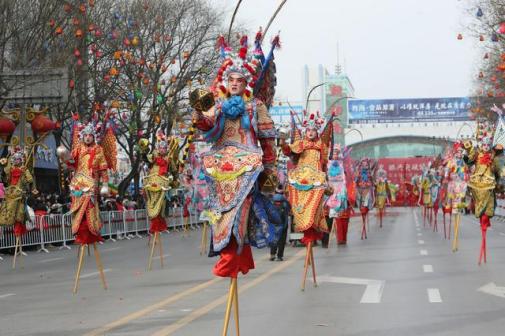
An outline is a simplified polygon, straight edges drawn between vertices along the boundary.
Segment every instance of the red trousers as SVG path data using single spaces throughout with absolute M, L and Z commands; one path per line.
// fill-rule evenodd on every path
M 347 240 L 347 236 L 349 221 L 349 217 L 339 217 L 334 219 L 334 225 L 336 225 L 336 229 L 337 241 L 339 243 L 345 244 Z
M 14 233 L 16 237 L 18 237 L 22 236 L 27 233 L 27 230 L 25 225 L 19 222 L 15 222 L 14 229 Z
M 97 235 L 94 234 L 89 230 L 88 223 L 86 216 L 83 216 L 83 219 L 80 224 L 77 232 L 75 235 L 75 243 L 82 245 L 93 244 L 97 242 L 104 241 L 99 232 Z
M 149 228 L 150 233 L 158 232 L 162 232 L 167 230 L 167 225 L 165 219 L 160 215 L 158 215 L 158 216 L 152 219 L 151 218 L 150 226 L 150 230 Z
M 213 272 L 216 276 L 224 277 L 237 278 L 239 272 L 246 275 L 250 270 L 255 268 L 251 247 L 249 244 L 244 244 L 243 248 L 240 255 L 237 252 L 238 245 L 233 234 L 232 235 L 228 244 L 220 253 L 220 257 L 214 267 Z

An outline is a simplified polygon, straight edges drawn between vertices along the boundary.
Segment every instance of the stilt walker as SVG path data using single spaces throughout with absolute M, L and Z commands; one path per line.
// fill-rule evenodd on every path
M 314 285 L 317 286 L 313 253 L 313 245 L 316 240 L 322 239 L 323 233 L 328 232 L 328 228 L 323 210 L 323 197 L 326 187 L 326 176 L 325 172 L 330 143 L 332 139 L 333 125 L 332 117 L 327 123 L 315 112 L 305 114 L 302 125 L 304 134 L 296 126 L 292 115 L 292 128 L 293 134 L 291 144 L 286 144 L 283 139 L 281 145 L 283 152 L 297 162 L 296 167 L 288 173 L 288 199 L 292 209 L 293 217 L 294 232 L 303 232 L 302 242 L 306 245 L 307 252 L 302 283 L 302 291 L 305 287 L 305 281 L 309 266 L 311 266 L 314 279 Z
M 34 181 L 30 171 L 27 158 L 23 149 L 19 147 L 14 147 L 11 152 L 10 157 L 0 159 L 0 163 L 3 167 L 6 178 L 5 198 L 0 207 L 0 226 L 12 226 L 15 237 L 15 249 L 12 267 L 14 270 L 16 268 L 17 256 L 23 257 L 22 244 L 22 236 L 27 233 L 27 229 L 25 225 L 26 215 L 25 205 L 27 194 Z M 33 188 L 31 193 L 38 194 L 37 190 Z
M 159 131 L 156 136 L 156 143 L 152 152 L 149 153 L 148 139 L 141 139 L 139 144 L 144 160 L 147 164 L 149 169 L 148 174 L 143 178 L 144 194 L 146 198 L 146 209 L 150 222 L 149 233 L 153 236 L 150 240 L 150 250 L 147 269 L 149 272 L 152 268 L 152 262 L 155 251 L 156 244 L 159 244 L 160 263 L 163 268 L 163 252 L 161 233 L 168 229 L 165 217 L 164 218 L 167 199 L 166 194 L 171 190 L 174 179 L 173 175 L 177 173 L 178 169 L 178 143 L 177 139 L 172 137 L 168 139 L 163 132 Z
M 470 190 L 475 203 L 475 215 L 480 221 L 482 239 L 478 263 L 480 265 L 487 262 L 487 253 L 486 238 L 487 230 L 491 225 L 490 220 L 494 215 L 496 200 L 495 189 L 497 188 L 500 175 L 500 163 L 498 157 L 503 154 L 503 148 L 501 144 L 493 145 L 493 141 L 495 130 L 495 125 L 488 120 L 480 118 L 477 122 L 476 142 L 478 143 L 476 147 L 469 141 L 464 142 L 464 147 L 467 152 L 465 158 L 465 162 L 470 166 L 474 165 L 475 167 L 469 178 L 468 186 Z
M 467 206 L 465 200 L 467 191 L 468 171 L 467 165 L 464 161 L 464 152 L 463 143 L 458 142 L 453 145 L 452 151 L 446 161 L 446 165 L 448 178 L 447 197 L 447 207 L 451 209 L 454 219 L 454 238 L 452 246 L 452 251 L 455 252 L 458 250 L 459 238 L 459 228 L 461 221 L 461 214 Z M 450 224 L 448 237 L 450 238 Z
M 219 38 L 218 42 L 223 60 L 212 89 L 215 94 L 199 89 L 192 92 L 190 96 L 190 104 L 195 110 L 193 117 L 193 125 L 202 131 L 204 140 L 213 144 L 211 150 L 202 154 L 203 167 L 208 183 L 210 196 L 211 242 L 210 256 L 221 255 L 212 272 L 217 276 L 231 278 L 223 330 L 223 335 L 227 335 L 230 313 L 234 306 L 237 335 L 239 334 L 238 297 L 238 288 L 237 279 L 239 273 L 245 274 L 254 268 L 251 246 L 261 247 L 276 244 L 282 226 L 278 213 L 265 195 L 261 192 L 267 181 L 276 185 L 275 164 L 275 142 L 276 132 L 267 108 L 272 104 L 275 82 L 273 62 L 273 49 L 278 46 L 278 37 L 275 37 L 270 54 L 265 58 L 261 49 L 261 40 L 262 36 L 261 32 L 256 35 L 254 59 L 249 58 L 247 36 L 240 38 L 240 49 L 238 55 L 234 54 L 223 37 Z
M 75 236 L 75 243 L 80 245 L 78 261 L 73 293 L 77 293 L 79 287 L 80 275 L 82 269 L 86 247 L 92 245 L 103 288 L 107 289 L 105 277 L 99 251 L 95 243 L 103 241 L 100 232 L 102 225 L 99 214 L 99 195 L 105 196 L 109 195 L 107 169 L 116 170 L 117 158 L 116 140 L 113 131 L 112 121 L 106 115 L 104 124 L 100 123 L 95 115 L 92 121 L 85 125 L 78 123 L 78 117 L 74 115 L 74 124 L 72 128 L 72 150 L 70 155 L 62 145 L 57 149 L 60 159 L 75 170 L 70 185 L 71 198 L 72 232 Z
M 357 174 L 356 179 L 357 197 L 356 204 L 361 214 L 362 220 L 361 239 L 367 239 L 367 224 L 369 212 L 373 207 L 375 202 L 374 185 L 373 176 L 376 163 L 372 160 L 368 158 L 362 158 L 358 163 L 356 169 Z
M 381 165 L 376 172 L 375 183 L 375 203 L 377 210 L 379 221 L 379 227 L 382 228 L 383 221 L 383 217 L 385 212 L 386 205 L 390 203 L 390 199 L 394 201 L 394 195 L 391 191 L 391 187 L 387 177 L 387 173 Z
M 331 159 L 328 163 L 327 173 L 329 186 L 333 192 L 326 202 L 325 206 L 329 208 L 329 217 L 333 219 L 333 224 L 329 239 L 329 244 L 331 241 L 334 232 L 336 239 L 338 245 L 347 245 L 347 235 L 350 216 L 353 212 L 352 205 L 355 201 L 354 192 L 352 183 L 347 183 L 348 175 L 352 175 L 352 171 L 346 171 L 346 166 L 350 168 L 350 149 L 345 147 L 342 152 L 339 144 L 335 144 L 333 148 L 333 153 L 330 154 Z
M 431 223 L 433 227 L 433 232 L 438 232 L 438 222 L 437 218 L 438 214 L 438 211 L 440 207 L 440 188 L 442 176 L 439 168 L 443 168 L 435 163 L 431 171 L 431 185 L 430 189 L 432 202 L 432 218 Z

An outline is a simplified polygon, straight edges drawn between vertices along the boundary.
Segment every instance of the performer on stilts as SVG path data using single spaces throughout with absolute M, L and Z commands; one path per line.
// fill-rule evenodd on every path
M 486 240 L 487 230 L 491 225 L 490 220 L 494 215 L 496 204 L 496 197 L 495 193 L 500 175 L 500 165 L 499 158 L 503 153 L 503 148 L 501 144 L 493 145 L 493 140 L 496 126 L 487 120 L 478 120 L 476 133 L 477 147 L 474 147 L 470 140 L 463 143 L 467 154 L 464 159 L 469 166 L 476 166 L 470 176 L 468 186 L 471 191 L 472 197 L 475 203 L 475 216 L 480 219 L 481 232 L 482 236 L 480 252 L 478 263 L 480 265 L 487 262 L 487 251 Z
M 222 335 L 227 335 L 228 325 L 232 306 L 234 306 L 237 335 L 239 334 L 238 298 L 237 279 L 239 273 L 246 274 L 254 267 L 251 245 L 260 248 L 276 244 L 282 227 L 279 215 L 267 197 L 262 194 L 263 181 L 270 180 L 275 173 L 275 142 L 276 132 L 268 110 L 273 98 L 275 82 L 273 59 L 273 49 L 278 46 L 278 37 L 275 38 L 269 55 L 265 58 L 261 49 L 262 32 L 256 35 L 254 59 L 248 57 L 248 48 L 247 35 L 240 38 L 240 49 L 238 55 L 233 53 L 223 37 L 220 37 L 218 42 L 223 60 L 212 89 L 215 94 L 199 89 L 192 92 L 190 96 L 190 102 L 195 111 L 193 115 L 193 125 L 203 132 L 203 138 L 213 145 L 210 151 L 202 154 L 203 166 L 210 192 L 211 246 L 209 256 L 221 255 L 213 270 L 216 276 L 229 277 L 231 281 Z
M 426 226 L 426 220 L 431 227 L 432 221 L 432 212 L 433 202 L 431 189 L 433 180 L 431 173 L 431 162 L 428 166 L 424 167 L 421 179 L 421 191 L 420 196 L 422 201 L 423 211 L 423 226 Z
M 116 138 L 112 129 L 111 120 L 106 116 L 104 125 L 96 120 L 96 116 L 88 123 L 83 125 L 78 122 L 78 117 L 74 115 L 74 124 L 72 128 L 72 149 L 69 157 L 63 146 L 58 149 L 59 158 L 75 170 L 70 185 L 71 198 L 72 232 L 75 237 L 75 243 L 80 245 L 79 255 L 73 294 L 77 293 L 79 287 L 80 275 L 82 268 L 86 248 L 92 244 L 103 288 L 107 289 L 101 258 L 96 244 L 103 241 L 100 232 L 102 225 L 99 214 L 99 194 L 106 197 L 109 193 L 107 169 L 116 170 L 117 158 Z
M 458 250 L 458 240 L 459 228 L 461 221 L 461 214 L 466 207 L 467 182 L 468 180 L 468 168 L 464 160 L 464 152 L 463 143 L 458 142 L 453 145 L 453 150 L 452 157 L 448 160 L 446 165 L 448 172 L 449 178 L 447 194 L 448 206 L 452 211 L 454 218 L 454 238 L 452 248 L 453 253 Z M 449 225 L 449 232 L 448 236 L 450 240 L 451 225 Z
M 290 171 L 288 175 L 288 198 L 293 212 L 293 224 L 295 232 L 303 232 L 302 242 L 306 245 L 307 250 L 304 273 L 302 281 L 302 290 L 304 290 L 308 268 L 311 264 L 315 287 L 317 285 L 313 252 L 313 246 L 316 240 L 322 239 L 323 233 L 328 232 L 328 228 L 323 210 L 323 196 L 327 185 L 325 171 L 328 159 L 329 148 L 333 130 L 332 117 L 324 126 L 324 120 L 316 113 L 312 112 L 305 115 L 302 125 L 304 131 L 303 135 L 296 127 L 293 117 L 292 125 L 294 136 L 291 144 L 286 144 L 285 140 L 281 140 L 281 146 L 285 155 L 290 155 L 296 162 L 296 168 Z
M 362 158 L 358 163 L 356 171 L 357 172 L 356 181 L 357 195 L 356 204 L 361 214 L 362 220 L 361 239 L 367 239 L 367 228 L 369 215 L 369 211 L 372 209 L 375 202 L 373 174 L 375 164 L 370 158 Z
M 3 170 L 6 177 L 5 197 L 0 206 L 0 226 L 9 226 L 13 227 L 13 231 L 16 238 L 15 249 L 12 268 L 16 268 L 16 263 L 17 255 L 23 256 L 21 237 L 28 232 L 25 223 L 27 216 L 25 204 L 26 204 L 27 193 L 33 183 L 33 177 L 27 164 L 24 150 L 16 146 L 12 151 L 9 158 L 1 158 L 0 164 L 4 166 Z M 37 194 L 38 192 L 33 186 L 32 193 Z
M 347 235 L 350 216 L 354 213 L 352 205 L 355 201 L 352 196 L 354 193 L 348 189 L 354 187 L 347 183 L 347 176 L 353 172 L 347 171 L 345 161 L 350 161 L 350 149 L 346 148 L 342 151 L 340 145 L 336 144 L 333 149 L 333 153 L 329 155 L 331 159 L 328 163 L 327 173 L 328 177 L 328 183 L 333 192 L 326 202 L 325 206 L 329 207 L 329 217 L 333 219 L 333 223 L 329 238 L 329 242 L 331 242 L 333 231 L 336 235 L 336 240 L 338 245 L 347 245 Z
M 432 204 L 432 216 L 431 220 L 433 227 L 433 232 L 438 232 L 438 222 L 437 218 L 440 205 L 440 188 L 442 180 L 442 175 L 439 168 L 441 167 L 433 168 L 431 170 L 432 181 L 430 190 L 431 194 Z
M 164 259 L 163 254 L 163 245 L 160 234 L 168 229 L 165 217 L 167 200 L 166 194 L 172 189 L 172 184 L 174 180 L 173 175 L 178 169 L 177 165 L 178 155 L 178 144 L 177 139 L 173 138 L 167 139 L 161 130 L 156 136 L 157 140 L 152 153 L 147 153 L 149 149 L 147 139 L 141 139 L 140 144 L 140 149 L 143 154 L 144 160 L 148 165 L 149 169 L 148 173 L 143 180 L 144 194 L 146 198 L 146 210 L 150 221 L 149 232 L 152 236 L 150 240 L 151 245 L 150 250 L 147 269 L 149 272 L 152 268 L 152 262 L 155 250 L 155 246 L 158 244 L 159 248 L 161 268 L 163 268 Z
M 383 217 L 385 212 L 386 205 L 391 203 L 390 202 L 392 194 L 389 181 L 387 177 L 387 173 L 381 165 L 376 173 L 375 182 L 375 205 L 377 209 L 379 220 L 379 227 L 382 228 L 383 221 Z

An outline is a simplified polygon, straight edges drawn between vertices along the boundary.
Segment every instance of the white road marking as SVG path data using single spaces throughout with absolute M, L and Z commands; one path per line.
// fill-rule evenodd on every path
M 419 226 L 418 228 L 416 228 L 417 231 L 421 231 L 420 230 Z
M 10 293 L 6 294 L 0 295 L 0 299 L 6 298 L 11 296 L 15 296 L 17 294 L 13 293 Z
M 164 253 L 163 258 L 171 257 L 171 254 L 165 254 Z M 157 256 L 153 257 L 153 261 L 155 259 L 160 259 L 160 256 Z
M 117 246 L 119 247 L 114 247 L 106 249 L 101 250 L 101 252 L 108 252 L 120 249 L 122 247 Z
M 385 284 L 385 281 L 381 280 L 367 279 L 353 278 L 341 277 L 337 277 L 324 275 L 317 278 L 320 283 L 326 282 L 335 283 L 351 284 L 358 285 L 366 285 L 366 289 L 362 296 L 360 303 L 380 303 Z
M 505 236 L 505 233 L 502 232 L 498 233 L 502 236 Z
M 99 275 L 99 274 L 98 270 L 97 272 L 94 272 L 83 275 L 79 278 L 82 278 L 80 279 L 92 277 Z M 109 272 L 112 270 L 110 269 L 104 269 L 103 271 L 104 273 Z
M 428 299 L 430 303 L 441 303 L 442 301 L 442 300 L 439 289 L 437 288 L 428 288 L 427 291 L 428 295 Z
M 428 255 L 428 251 L 424 249 L 420 250 L 420 255 L 424 255 L 424 256 Z
M 426 273 L 430 273 L 434 272 L 433 267 L 434 266 L 427 264 L 429 265 L 423 265 L 423 271 Z
M 422 233 L 417 233 L 417 236 L 422 236 Z
M 503 298 L 505 298 L 505 287 L 496 286 L 495 282 L 491 282 L 483 286 L 476 290 L 478 291 L 495 296 Z
M 39 261 L 41 262 L 39 263 L 46 263 L 54 261 L 62 260 L 65 258 L 63 257 L 59 257 L 55 258 L 51 258 Z
M 423 245 L 425 243 L 424 240 L 418 240 L 418 244 Z

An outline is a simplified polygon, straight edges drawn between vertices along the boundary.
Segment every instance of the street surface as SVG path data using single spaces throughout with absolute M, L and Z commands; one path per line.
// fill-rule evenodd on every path
M 493 218 L 488 236 L 488 263 L 479 267 L 477 263 L 480 241 L 480 229 L 474 216 L 463 216 L 460 230 L 460 245 L 458 253 L 451 252 L 451 241 L 444 240 L 442 218 L 439 214 L 439 233 L 434 232 L 427 224 L 424 228 L 420 208 L 388 208 L 383 228 L 379 230 L 374 211 L 370 219 L 370 229 L 367 240 L 359 240 L 360 218 L 352 218 L 347 246 L 336 246 L 334 239 L 329 250 L 316 247 L 314 251 L 319 285 L 316 289 L 308 278 L 305 292 L 300 291 L 305 249 L 287 246 L 284 261 L 268 261 L 268 250 L 254 250 L 256 269 L 239 279 L 240 321 L 241 335 L 287 335 L 291 336 L 324 335 L 373 336 L 412 335 L 503 335 L 505 323 L 505 224 Z M 73 245 L 71 250 L 50 249 L 50 254 L 31 252 L 23 260 L 24 268 L 11 269 L 12 256 L 4 254 L 0 266 L 0 335 L 39 335 L 43 336 L 84 335 L 181 335 L 202 336 L 221 334 L 229 280 L 214 277 L 210 271 L 216 259 L 198 255 L 201 231 L 192 231 L 189 237 L 183 237 L 182 233 L 163 234 L 165 267 L 161 270 L 159 256 L 154 260 L 152 272 L 146 272 L 148 249 L 146 238 L 107 242 L 99 246 L 109 290 L 102 289 L 93 254 L 86 258 L 78 294 L 71 295 L 77 259 L 77 248 Z M 228 335 L 235 335 L 233 314 Z

